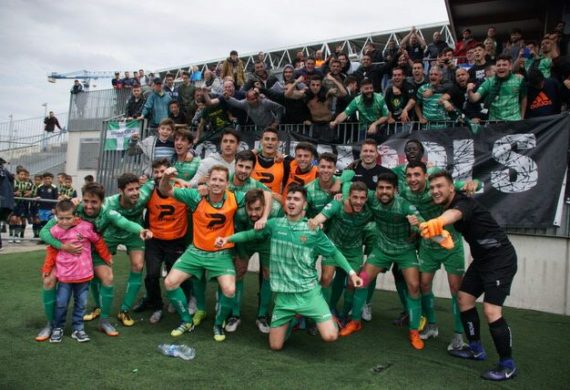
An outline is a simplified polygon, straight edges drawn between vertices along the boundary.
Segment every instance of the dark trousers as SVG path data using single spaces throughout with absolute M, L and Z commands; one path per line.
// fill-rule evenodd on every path
M 173 240 L 164 240 L 153 238 L 149 240 L 145 243 L 145 257 L 146 275 L 144 280 L 146 289 L 146 298 L 149 304 L 157 310 L 162 308 L 163 305 L 160 286 L 161 266 L 164 261 L 167 271 L 170 271 L 176 260 L 182 255 L 186 248 L 185 240 L 183 236 L 182 238 Z M 188 298 L 189 293 L 191 290 L 191 283 L 188 279 L 181 286 Z

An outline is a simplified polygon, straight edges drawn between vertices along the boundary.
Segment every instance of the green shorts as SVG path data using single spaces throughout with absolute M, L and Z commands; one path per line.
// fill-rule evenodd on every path
M 382 249 L 377 246 L 367 258 L 366 262 L 370 264 L 383 270 L 389 270 L 392 264 L 397 263 L 400 269 L 414 268 L 418 268 L 419 264 L 416 252 L 414 249 L 403 252 L 396 255 L 390 254 L 385 253 Z
M 465 270 L 465 264 L 463 240 L 462 239 L 455 242 L 455 247 L 451 250 L 447 250 L 441 247 L 436 247 L 422 240 L 420 245 L 419 256 L 420 271 L 427 273 L 434 273 L 440 269 L 442 264 L 443 264 L 447 273 L 460 276 L 464 274 Z
M 105 237 L 103 237 L 108 247 L 110 252 L 114 255 L 116 254 L 118 245 L 125 245 L 128 254 L 132 251 L 144 251 L 145 247 L 145 244 L 138 234 L 129 234 L 126 238 L 122 239 L 116 239 Z
M 242 260 L 249 260 L 255 253 L 259 253 L 259 259 L 262 267 L 269 268 L 270 254 L 270 245 L 268 241 L 263 243 L 255 241 L 251 241 L 251 242 L 239 244 L 236 244 L 235 248 L 235 252 L 238 258 Z
M 180 258 L 177 259 L 173 266 L 173 268 L 193 276 L 201 280 L 204 275 L 204 271 L 208 271 L 208 278 L 211 279 L 224 275 L 235 275 L 236 273 L 232 258 L 233 254 L 233 250 L 224 250 L 212 252 L 207 252 L 190 245 Z
M 339 251 L 344 255 L 352 269 L 356 272 L 360 270 L 363 260 L 363 252 L 361 247 L 353 248 L 342 248 L 338 247 Z M 339 266 L 334 259 L 327 257 L 323 257 L 321 264 L 323 266 L 333 266 L 337 267 Z
M 311 290 L 300 293 L 284 293 L 280 292 L 275 294 L 275 302 L 271 322 L 271 328 L 279 327 L 288 323 L 298 314 L 311 319 L 318 323 L 332 319 L 332 315 L 328 305 L 322 294 L 320 284 Z

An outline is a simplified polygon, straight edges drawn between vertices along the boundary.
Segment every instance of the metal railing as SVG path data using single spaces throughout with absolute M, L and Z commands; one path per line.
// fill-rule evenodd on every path
M 0 123 L 0 156 L 10 163 L 5 167 L 14 173 L 18 164 L 28 169 L 32 175 L 33 174 L 62 168 L 65 163 L 67 148 L 68 134 L 66 130 L 67 124 L 67 114 L 55 114 L 56 118 L 58 118 L 60 125 L 64 130 L 55 129 L 53 133 L 44 131 L 44 117 L 40 117 L 21 120 L 15 120 Z

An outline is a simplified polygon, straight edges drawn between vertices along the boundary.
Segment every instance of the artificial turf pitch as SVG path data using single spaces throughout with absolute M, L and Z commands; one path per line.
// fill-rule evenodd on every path
M 92 342 L 81 344 L 70 338 L 69 320 L 62 344 L 38 343 L 33 339 L 45 322 L 41 301 L 41 282 L 39 270 L 43 259 L 43 251 L 0 256 L 0 283 L 2 295 L 0 301 L 0 389 L 34 389 L 38 388 L 103 389 L 158 388 L 169 389 L 205 387 L 216 388 L 384 388 L 388 389 L 409 388 L 435 389 L 450 388 L 511 388 L 548 389 L 567 388 L 570 378 L 567 355 L 570 350 L 570 342 L 564 332 L 570 330 L 570 317 L 506 308 L 505 313 L 513 332 L 514 356 L 520 369 L 520 375 L 512 381 L 495 384 L 479 380 L 480 373 L 494 364 L 497 359 L 486 324 L 482 328 L 483 342 L 491 359 L 484 362 L 463 361 L 449 356 L 445 349 L 453 333 L 449 299 L 436 299 L 436 307 L 440 329 L 439 339 L 429 339 L 423 351 L 414 351 L 408 343 L 406 330 L 390 325 L 400 309 L 396 294 L 377 290 L 373 302 L 373 321 L 365 324 L 361 332 L 329 344 L 303 331 L 294 332 L 281 353 L 268 350 L 267 336 L 259 333 L 255 325 L 257 274 L 247 275 L 241 323 L 237 333 L 227 334 L 226 342 L 216 343 L 212 336 L 215 283 L 210 283 L 207 296 L 209 317 L 192 333 L 175 339 L 168 334 L 178 323 L 177 315 L 166 313 L 161 322 L 155 325 L 148 323 L 149 312 L 135 314 L 136 324 L 129 329 L 117 324 L 120 336 L 113 339 L 97 331 L 96 323 L 85 323 Z M 159 343 L 184 343 L 197 349 L 196 358 L 191 361 L 165 357 L 156 351 Z M 128 273 L 128 262 L 125 254 L 119 254 L 114 260 L 115 284 L 115 310 L 120 304 Z M 376 374 L 370 370 L 379 365 L 389 367 Z

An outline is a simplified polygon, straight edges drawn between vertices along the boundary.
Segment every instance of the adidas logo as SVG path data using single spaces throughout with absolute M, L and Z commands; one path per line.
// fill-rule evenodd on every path
M 539 108 L 542 107 L 548 106 L 553 104 L 551 100 L 545 93 L 541 91 L 536 97 L 533 101 L 530 107 L 531 111 Z

